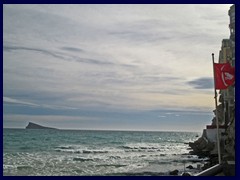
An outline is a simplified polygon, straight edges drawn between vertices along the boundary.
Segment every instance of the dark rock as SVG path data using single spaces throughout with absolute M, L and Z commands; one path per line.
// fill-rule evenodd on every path
M 181 175 L 184 176 L 191 176 L 191 174 L 187 172 L 185 172 Z
M 187 166 L 186 168 L 190 169 L 194 169 L 192 165 Z
M 208 162 L 205 164 L 204 165 L 202 168 L 202 170 L 205 170 L 211 168 L 209 167 L 213 167 L 212 166 L 210 162 Z
M 212 142 L 208 140 L 206 132 L 206 131 L 204 128 L 202 136 L 195 141 L 193 142 L 189 142 L 189 146 L 193 150 L 188 153 L 192 155 L 196 155 L 200 158 L 203 158 L 208 157 L 212 154 L 211 152 L 215 147 L 215 143 Z
M 178 172 L 178 170 L 173 170 L 175 171 L 171 171 L 170 170 L 169 175 L 178 175 L 179 170 Z
M 29 123 L 26 127 L 26 129 L 57 129 L 55 128 L 47 127 L 43 126 L 30 122 Z
M 202 150 L 205 151 L 209 151 L 209 152 L 213 150 L 215 146 L 215 143 L 211 142 L 208 142 L 208 143 L 204 149 Z

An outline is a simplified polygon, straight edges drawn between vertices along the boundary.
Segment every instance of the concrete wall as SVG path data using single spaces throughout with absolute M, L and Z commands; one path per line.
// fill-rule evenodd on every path
M 217 129 L 204 129 L 205 133 L 204 133 L 207 139 L 211 142 L 217 142 Z M 219 134 L 220 136 L 219 137 L 221 138 L 221 132 L 225 132 L 225 129 L 219 129 Z

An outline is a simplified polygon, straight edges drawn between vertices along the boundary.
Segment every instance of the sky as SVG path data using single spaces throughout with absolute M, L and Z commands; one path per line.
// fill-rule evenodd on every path
M 227 4 L 122 4 L 106 4 L 96 5 L 90 4 L 68 5 L 64 4 L 46 5 L 32 5 L 20 4 L 16 5 L 4 4 L 3 9 L 3 128 L 25 128 L 30 121 L 41 125 L 64 129 L 120 130 L 175 131 L 194 131 L 201 132 L 204 127 L 212 122 L 214 106 L 213 71 L 211 54 L 215 53 L 215 61 L 217 61 L 222 39 L 230 38 L 228 11 L 231 5 Z

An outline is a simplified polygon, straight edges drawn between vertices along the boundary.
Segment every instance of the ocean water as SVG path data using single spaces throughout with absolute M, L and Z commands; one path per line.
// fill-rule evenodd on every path
M 196 141 L 196 135 L 200 135 L 199 133 L 187 132 L 148 132 L 114 131 L 99 131 L 77 130 L 41 130 L 19 129 L 3 129 L 3 175 L 6 176 L 93 176 L 114 176 L 137 175 L 168 175 L 169 171 L 180 170 L 179 174 L 185 170 L 195 173 L 199 171 L 195 170 L 189 170 L 185 168 L 189 165 L 196 167 L 198 163 L 203 163 L 204 159 L 200 159 L 196 156 L 188 154 L 189 150 L 188 142 Z

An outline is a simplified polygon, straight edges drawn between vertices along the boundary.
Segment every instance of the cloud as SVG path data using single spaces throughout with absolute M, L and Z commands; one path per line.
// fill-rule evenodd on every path
M 3 49 L 5 51 L 11 52 L 14 51 L 33 51 L 42 53 L 48 55 L 52 56 L 56 58 L 64 59 L 65 58 L 61 56 L 56 54 L 56 53 L 51 52 L 51 51 L 38 48 L 31 48 L 27 47 L 15 46 L 16 47 L 12 46 L 13 47 L 9 46 L 4 46 Z
M 43 54 L 51 56 L 55 58 L 67 61 L 73 61 L 83 63 L 88 63 L 98 65 L 113 65 L 115 64 L 110 62 L 94 59 L 86 58 L 82 58 L 78 56 L 68 55 L 70 54 L 65 54 L 61 52 L 56 52 L 39 48 L 33 48 L 17 46 L 13 47 L 9 46 L 5 46 L 4 45 L 3 50 L 8 52 L 15 51 L 28 51 L 39 52 Z M 67 48 L 68 51 L 79 51 L 79 49 L 75 48 Z M 66 50 L 66 48 L 63 49 Z
M 200 79 L 196 79 L 188 82 L 188 84 L 192 86 L 196 89 L 213 89 L 214 85 L 213 87 L 213 78 L 198 78 Z
M 66 51 L 75 52 L 83 52 L 84 50 L 74 47 L 62 47 L 61 49 Z
M 47 109 L 53 113 L 60 108 L 66 113 L 70 109 L 78 111 L 92 109 L 93 111 L 100 110 L 113 112 L 120 111 L 141 111 L 161 108 L 166 109 L 211 109 L 212 105 L 211 100 L 212 92 L 204 91 L 212 86 L 210 78 L 200 78 L 212 76 L 211 55 L 210 49 L 220 50 L 221 39 L 229 36 L 228 26 L 229 22 L 227 12 L 229 8 L 228 5 L 166 5 L 162 4 L 156 5 L 88 5 L 84 4 L 76 5 L 12 5 L 4 4 L 3 9 L 4 16 L 3 35 L 3 85 L 4 105 L 19 106 Z M 214 33 L 217 28 L 219 33 Z
M 18 100 L 11 98 L 7 97 L 3 97 L 3 102 L 6 103 L 15 104 L 19 104 L 24 105 L 31 106 L 35 107 L 39 105 L 32 103 L 24 101 Z
M 3 97 L 3 102 L 6 104 L 16 105 L 20 105 L 32 107 L 37 108 L 46 108 L 51 109 L 66 110 L 73 110 L 77 109 L 77 108 L 66 106 L 46 104 L 37 104 L 21 100 L 19 100 L 7 97 Z M 32 97 L 31 100 L 33 100 Z

